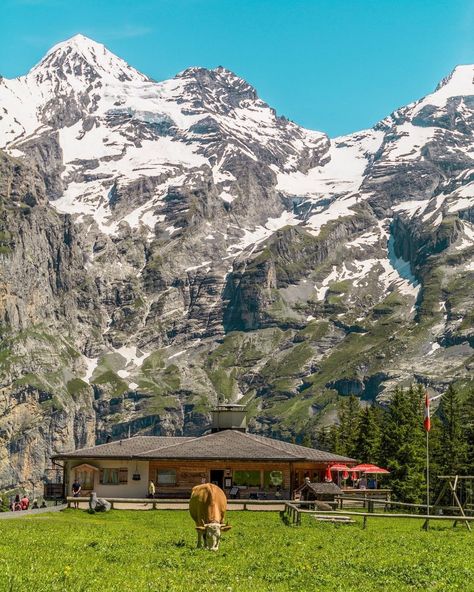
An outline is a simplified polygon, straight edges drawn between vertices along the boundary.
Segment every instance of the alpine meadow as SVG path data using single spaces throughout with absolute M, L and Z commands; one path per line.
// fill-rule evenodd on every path
M 141 592 L 474 591 L 474 559 L 470 552 L 474 526 L 474 13 L 470 0 L 400 0 L 395 7 L 370 0 L 248 0 L 238 3 L 215 0 L 114 0 L 4 0 L 0 63 L 0 592 Z

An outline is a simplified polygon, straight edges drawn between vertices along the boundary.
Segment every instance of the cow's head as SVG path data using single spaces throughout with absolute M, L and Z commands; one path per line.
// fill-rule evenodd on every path
M 204 545 L 206 549 L 214 551 L 218 550 L 220 541 L 221 533 L 228 530 L 233 527 L 227 524 L 223 525 L 225 524 L 215 523 L 204 524 L 203 526 L 197 526 L 196 530 L 202 532 L 204 540 Z

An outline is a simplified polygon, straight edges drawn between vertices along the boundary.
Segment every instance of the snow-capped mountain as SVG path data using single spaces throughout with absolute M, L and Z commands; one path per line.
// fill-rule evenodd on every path
M 17 455 L 18 472 L 0 460 L 0 481 L 15 482 L 29 478 L 23 462 L 40 440 L 41 467 L 50 452 L 126 433 L 189 433 L 202 431 L 210 403 L 217 399 L 249 403 L 256 431 L 294 434 L 331 420 L 336 398 L 353 392 L 365 399 L 384 399 L 395 385 L 415 379 L 441 392 L 449 381 L 464 386 L 471 376 L 474 339 L 472 318 L 474 267 L 474 66 L 458 66 L 429 96 L 398 110 L 370 129 L 333 139 L 279 117 L 244 80 L 224 68 L 190 68 L 163 83 L 151 80 L 93 41 L 80 35 L 57 45 L 28 74 L 14 80 L 0 79 L 0 146 L 6 153 L 0 160 L 0 256 L 1 260 L 0 311 L 5 336 L 0 351 L 0 386 L 5 394 L 0 436 L 4 442 L 4 457 Z
M 316 164 L 327 149 L 328 140 L 324 134 L 307 131 L 277 116 L 271 108 L 258 98 L 254 89 L 244 81 L 222 67 L 211 71 L 200 68 L 191 68 L 162 83 L 152 81 L 109 52 L 104 46 L 79 35 L 52 48 L 45 58 L 24 77 L 12 81 L 3 80 L 0 90 L 0 100 L 5 112 L 0 131 L 1 145 L 16 156 L 28 151 L 30 137 L 39 137 L 62 153 L 61 171 L 57 171 L 57 186 L 61 188 L 55 206 L 61 212 L 93 216 L 103 232 L 116 234 L 118 223 L 124 219 L 132 227 L 145 226 L 152 231 L 161 214 L 155 214 L 170 186 L 182 185 L 192 173 L 198 182 L 205 177 L 214 183 L 221 200 L 230 204 L 237 196 L 232 170 L 247 160 L 257 163 L 262 160 L 282 171 L 304 169 Z M 122 203 L 118 213 L 114 212 L 120 192 L 144 176 L 153 179 L 153 191 L 138 212 L 135 203 Z

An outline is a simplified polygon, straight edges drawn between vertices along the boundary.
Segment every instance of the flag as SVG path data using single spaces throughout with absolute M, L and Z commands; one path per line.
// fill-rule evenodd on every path
M 431 427 L 430 412 L 430 402 L 427 390 L 425 393 L 425 397 L 424 418 L 424 427 L 427 432 L 429 432 Z

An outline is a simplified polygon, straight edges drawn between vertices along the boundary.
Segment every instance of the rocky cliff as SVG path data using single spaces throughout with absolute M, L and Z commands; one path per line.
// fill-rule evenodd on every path
M 365 400 L 384 400 L 396 385 L 418 380 L 441 394 L 452 381 L 462 389 L 472 385 L 473 352 L 474 218 L 474 66 L 460 66 L 430 95 L 391 114 L 372 129 L 331 140 L 323 133 L 306 130 L 276 114 L 245 81 L 226 69 L 190 68 L 168 81 L 156 83 L 93 41 L 79 35 L 54 47 L 24 78 L 0 79 L 0 254 L 0 391 L 0 486 L 40 481 L 52 453 L 131 434 L 194 434 L 207 429 L 209 408 L 220 399 L 248 404 L 253 430 L 290 437 L 333 421 L 337 399 L 353 393 Z

